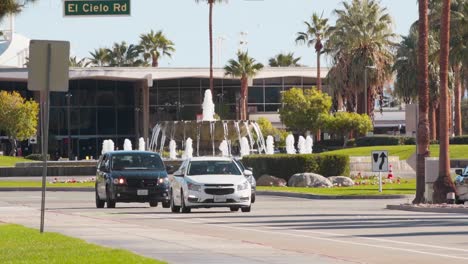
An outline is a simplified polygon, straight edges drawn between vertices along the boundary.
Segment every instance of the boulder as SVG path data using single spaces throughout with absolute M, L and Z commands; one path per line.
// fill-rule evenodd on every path
M 297 173 L 299 174 L 295 174 L 289 179 L 288 184 L 288 186 L 293 187 L 323 187 L 327 188 L 329 187 L 333 187 L 333 185 L 328 179 L 321 175 L 313 173 Z
M 334 186 L 348 187 L 353 186 L 354 186 L 355 183 L 354 182 L 351 178 L 344 176 L 333 176 L 328 178 L 328 180 L 330 180 Z
M 269 175 L 262 175 L 256 182 L 257 186 L 277 186 L 279 187 L 286 186 L 286 182 L 284 179 Z

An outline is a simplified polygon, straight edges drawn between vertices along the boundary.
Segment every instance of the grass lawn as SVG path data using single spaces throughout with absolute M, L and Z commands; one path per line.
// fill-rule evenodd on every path
M 450 158 L 453 159 L 467 159 L 468 157 L 468 145 L 450 145 Z M 439 149 L 440 151 L 439 145 L 430 145 L 430 149 L 431 157 L 439 157 Z
M 14 167 L 17 162 L 25 162 L 30 161 L 20 157 L 4 156 L 0 156 L 0 167 Z
M 371 152 L 374 150 L 388 150 L 390 156 L 399 156 L 401 160 L 405 160 L 409 158 L 415 152 L 416 148 L 414 145 L 402 145 L 400 146 L 378 146 L 362 147 L 350 148 L 332 151 L 324 152 L 324 154 L 341 154 L 351 156 L 371 156 Z
M 39 181 L 0 181 L 0 188 L 3 187 L 25 187 L 23 188 L 30 187 L 41 187 L 43 182 Z M 47 187 L 67 187 L 71 188 L 84 187 L 94 187 L 95 183 L 93 182 L 77 183 L 51 183 L 47 182 Z
M 18 225 L 4 224 L 0 224 L 0 263 L 81 263 L 154 263 L 166 263 L 137 255 L 125 250 L 121 250 L 103 247 L 87 243 L 83 240 L 69 237 L 55 233 L 48 233 L 40 234 L 38 230 L 23 227 Z
M 410 179 L 408 180 L 402 179 L 400 184 L 393 183 L 391 184 L 387 183 L 382 186 L 383 192 L 381 193 L 378 192 L 378 181 L 376 185 L 358 185 L 351 187 L 316 188 L 288 187 L 273 187 L 257 186 L 257 191 L 273 191 L 290 192 L 311 194 L 320 195 L 344 196 L 367 195 L 410 195 L 415 194 L 416 184 L 416 179 Z

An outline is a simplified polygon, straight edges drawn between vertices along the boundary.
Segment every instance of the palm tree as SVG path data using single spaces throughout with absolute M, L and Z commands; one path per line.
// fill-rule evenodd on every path
M 142 46 L 144 51 L 143 54 L 145 60 L 151 58 L 152 64 L 151 62 L 152 67 L 158 67 L 159 64 L 158 61 L 161 56 L 166 56 L 171 57 L 173 51 L 175 53 L 174 43 L 166 38 L 166 37 L 161 30 L 155 33 L 152 29 L 151 32 L 147 34 L 140 34 L 140 46 Z
M 402 40 L 398 46 L 397 52 L 395 58 L 395 63 L 393 66 L 393 70 L 396 74 L 395 90 L 394 91 L 396 96 L 402 99 L 405 104 L 409 104 L 417 100 L 418 93 L 417 84 L 418 84 L 417 77 L 417 32 L 412 31 L 408 36 L 403 36 Z
M 109 54 L 107 49 L 105 48 L 98 48 L 100 49 L 96 49 L 92 52 L 90 52 L 91 57 L 87 59 L 89 60 L 89 63 L 91 65 L 99 67 L 108 66 L 109 60 Z
M 6 14 L 16 14 L 21 12 L 26 4 L 32 2 L 37 1 L 35 0 L 24 0 L 20 2 L 21 1 L 13 0 L 2 0 L 0 3 L 0 22 Z
M 114 67 L 132 67 L 145 66 L 147 65 L 144 60 L 141 59 L 140 56 L 143 51 L 143 49 L 141 46 L 132 44 L 129 45 L 124 41 L 120 43 L 114 43 L 111 49 L 105 49 L 108 55 L 109 61 L 109 66 Z
M 294 53 L 290 52 L 292 53 L 285 54 L 281 53 L 276 55 L 276 56 L 269 59 L 269 66 L 272 67 L 297 67 L 301 66 L 298 62 L 301 58 L 302 57 L 294 58 Z
M 248 118 L 247 114 L 248 92 L 248 79 L 253 77 L 264 67 L 262 63 L 257 63 L 254 58 L 249 57 L 248 52 L 238 51 L 237 56 L 237 60 L 232 59 L 228 61 L 228 64 L 224 67 L 225 75 L 240 78 L 241 84 L 241 98 L 240 103 L 241 107 L 240 114 L 240 120 L 247 120 Z
M 218 3 L 227 2 L 227 0 L 195 0 L 197 3 L 202 2 L 207 2 L 209 6 L 209 36 L 210 56 L 210 87 L 209 85 L 212 95 L 213 93 L 214 88 L 213 71 L 213 31 L 212 27 L 213 7 L 215 3 Z
M 433 203 L 441 203 L 445 202 L 447 193 L 451 192 L 455 193 L 455 189 L 450 173 L 449 146 L 449 133 L 448 129 L 449 123 L 448 116 L 449 118 L 448 99 L 448 82 L 450 38 L 450 0 L 443 0 L 443 5 L 441 19 L 440 44 L 441 42 L 440 61 L 439 63 L 440 67 L 440 79 L 441 83 L 440 96 L 440 135 L 439 140 L 440 144 L 439 163 L 439 176 L 434 184 Z
M 72 67 L 85 67 L 89 64 L 86 63 L 86 58 L 82 58 L 81 60 L 78 60 L 76 56 L 74 56 L 69 58 L 69 66 Z
M 329 28 L 328 23 L 328 19 L 323 18 L 323 12 L 321 16 L 314 12 L 311 18 L 311 22 L 303 21 L 306 26 L 306 31 L 297 33 L 296 43 L 307 43 L 307 46 L 314 46 L 315 50 L 317 54 L 317 89 L 321 91 L 322 89 L 321 73 L 320 64 L 320 58 L 324 45 L 323 41 L 325 41 L 328 36 Z
M 342 2 L 343 8 L 334 11 L 338 17 L 335 26 L 330 28 L 330 35 L 325 49 L 332 57 L 332 66 L 328 78 L 331 88 L 345 95 L 348 111 L 355 111 L 359 113 L 366 112 L 365 105 L 367 105 L 367 114 L 373 118 L 375 98 L 383 93 L 383 86 L 392 77 L 393 49 L 397 44 L 393 41 L 396 37 L 392 28 L 392 20 L 386 9 L 381 7 L 378 1 L 372 0 L 354 0 L 350 3 Z M 364 79 L 364 71 L 371 66 L 368 76 L 367 83 Z

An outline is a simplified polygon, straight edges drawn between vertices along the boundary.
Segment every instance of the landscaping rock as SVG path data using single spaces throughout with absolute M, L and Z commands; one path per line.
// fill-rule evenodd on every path
M 334 186 L 348 187 L 353 186 L 354 186 L 355 183 L 354 182 L 351 178 L 344 176 L 331 176 L 333 177 L 328 177 L 328 180 L 330 180 Z
M 333 184 L 328 179 L 321 175 L 313 173 L 297 173 L 299 174 L 295 174 L 289 179 L 288 184 L 288 186 L 293 187 L 324 187 L 328 188 L 329 187 L 333 187 Z
M 257 186 L 270 186 L 281 187 L 286 186 L 287 183 L 284 179 L 269 175 L 262 175 L 257 181 Z

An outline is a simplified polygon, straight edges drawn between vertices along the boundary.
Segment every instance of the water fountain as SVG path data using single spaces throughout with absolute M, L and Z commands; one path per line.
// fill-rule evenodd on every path
M 274 155 L 274 139 L 271 135 L 267 136 L 266 145 L 266 154 L 272 155 L 273 153 Z
M 183 159 L 191 158 L 193 156 L 192 139 L 190 138 L 189 137 L 186 141 L 185 148 L 184 152 L 182 156 Z
M 246 137 L 242 137 L 241 139 L 240 146 L 240 156 L 242 156 L 242 157 L 250 154 L 250 148 L 249 143 Z
M 167 143 L 167 139 L 172 140 L 187 151 L 188 139 L 194 139 L 194 149 L 196 156 L 209 155 L 224 155 L 228 156 L 241 154 L 242 147 L 243 145 L 244 155 L 250 154 L 250 152 L 263 153 L 266 151 L 266 144 L 260 128 L 256 122 L 248 120 L 214 120 L 214 104 L 212 98 L 211 91 L 206 90 L 203 105 L 203 116 L 202 120 L 196 121 L 165 121 L 158 123 L 154 126 L 149 146 L 149 150 L 162 153 L 164 149 L 168 147 Z M 183 153 L 187 157 L 189 153 Z
M 295 140 L 294 141 L 294 136 L 291 134 L 289 134 L 286 138 L 286 150 L 287 154 L 296 154 L 296 150 L 294 146 Z
M 170 158 L 171 159 L 176 159 L 177 157 L 177 149 L 176 151 L 177 146 L 175 141 L 174 140 L 170 140 L 169 144 Z
M 123 149 L 126 151 L 131 151 L 132 149 L 132 144 L 130 140 L 129 139 L 125 139 L 124 142 Z
M 139 140 L 139 148 L 137 148 L 141 151 L 145 151 L 146 147 L 145 146 L 145 142 L 143 137 L 140 137 Z
M 304 137 L 303 136 L 299 136 L 298 144 L 297 145 L 299 154 L 305 154 L 307 153 L 306 146 L 306 141 Z
M 307 154 L 311 154 L 313 151 L 313 141 L 312 137 L 308 136 L 306 138 L 306 144 L 305 142 L 306 148 L 306 152 Z

